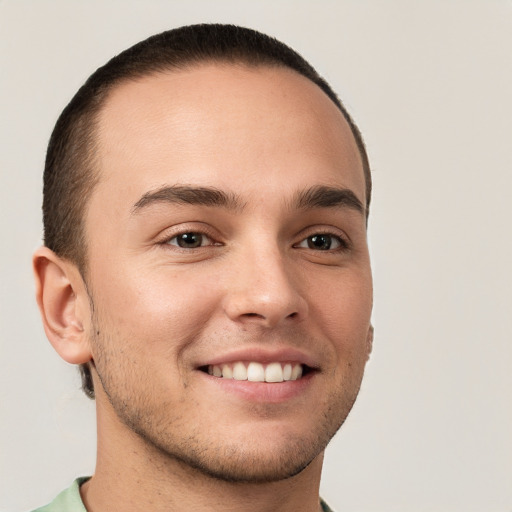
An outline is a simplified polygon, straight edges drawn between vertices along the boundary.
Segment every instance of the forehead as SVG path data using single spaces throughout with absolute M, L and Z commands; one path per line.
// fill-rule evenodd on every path
M 132 204 L 144 193 L 167 184 L 200 184 L 232 189 L 242 194 L 253 185 L 261 187 L 262 179 L 270 191 L 281 192 L 284 179 L 291 188 L 301 188 L 314 178 L 326 185 L 341 185 L 352 188 L 364 204 L 364 179 L 360 155 L 348 124 L 337 107 L 317 85 L 292 70 L 284 68 L 225 64 L 202 64 L 187 69 L 156 74 L 118 85 L 110 94 L 100 115 L 97 134 L 100 183 L 94 195 L 103 200 L 115 187 L 116 197 Z

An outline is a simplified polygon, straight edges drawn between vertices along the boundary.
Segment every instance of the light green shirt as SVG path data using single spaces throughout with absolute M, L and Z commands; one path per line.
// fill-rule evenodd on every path
M 91 477 L 83 477 L 75 480 L 71 486 L 63 491 L 50 503 L 33 511 L 34 512 L 87 512 L 81 498 L 79 489 L 81 484 L 88 480 Z
M 87 512 L 81 498 L 79 489 L 81 484 L 88 480 L 91 477 L 83 477 L 75 480 L 71 486 L 62 492 L 50 503 L 33 511 L 34 512 Z M 323 512 L 333 512 L 322 499 L 321 504 Z

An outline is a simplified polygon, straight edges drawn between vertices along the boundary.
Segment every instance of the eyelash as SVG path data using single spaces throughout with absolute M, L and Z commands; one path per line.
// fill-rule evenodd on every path
M 326 253 L 341 252 L 347 251 L 350 247 L 348 240 L 344 237 L 325 230 L 320 230 L 314 232 L 302 239 L 296 244 L 293 245 L 294 248 L 306 249 L 310 249 L 316 252 L 324 252 Z M 215 241 L 214 237 L 204 230 L 185 230 L 166 238 L 159 243 L 162 245 L 170 245 L 176 247 L 176 249 L 187 251 L 215 246 L 222 246 L 223 244 Z M 178 238 L 187 236 L 188 235 L 195 235 L 201 237 L 200 241 L 201 245 L 194 247 L 184 247 L 179 245 Z M 333 241 L 339 245 L 334 248 L 329 247 L 325 249 L 311 247 L 310 240 L 312 244 L 316 243 L 312 239 L 316 237 L 329 237 L 331 243 Z M 206 245 L 202 245 L 206 237 L 207 242 Z M 307 246 L 302 246 L 302 244 L 307 244 Z M 172 242 L 176 240 L 176 244 Z
M 330 253 L 347 251 L 350 247 L 348 240 L 340 235 L 331 232 L 320 230 L 321 231 L 316 231 L 304 238 L 297 244 L 293 247 L 315 250 L 310 246 L 309 241 L 310 240 L 317 237 L 329 237 L 333 241 L 337 242 L 338 247 L 333 248 L 321 249 L 317 247 L 316 250 L 318 252 L 328 252 Z M 306 243 L 308 247 L 302 247 L 301 244 L 303 244 Z
M 186 231 L 175 235 L 170 238 L 168 238 L 162 242 L 165 245 L 172 245 L 182 249 L 188 250 L 193 249 L 204 247 L 219 245 L 223 245 L 213 241 L 211 236 L 207 234 L 200 231 L 195 231 L 189 230 L 191 231 Z M 202 239 L 206 238 L 210 243 L 204 245 L 200 245 L 196 247 L 183 247 L 179 245 L 179 242 L 175 243 L 172 243 L 173 240 L 177 240 L 181 237 L 184 237 L 188 235 L 195 235 L 201 237 L 201 242 L 203 241 Z

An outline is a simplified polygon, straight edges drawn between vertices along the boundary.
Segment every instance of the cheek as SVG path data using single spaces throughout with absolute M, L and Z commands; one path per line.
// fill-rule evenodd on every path
M 97 365 L 98 373 L 103 376 L 102 381 L 111 395 L 120 398 L 128 396 L 142 398 L 146 395 L 147 404 L 151 402 L 150 395 L 159 394 L 179 400 L 182 391 L 179 383 L 185 384 L 187 378 L 189 361 L 183 354 L 194 341 L 201 338 L 218 300 L 214 287 L 207 287 L 202 279 L 192 276 L 184 279 L 183 274 L 164 269 L 157 273 L 129 272 L 119 268 L 115 272 L 111 272 L 107 287 L 95 287 L 93 298 L 95 306 L 95 328 L 93 348 L 93 358 Z
M 322 332 L 331 342 L 337 353 L 337 357 L 351 359 L 360 356 L 366 357 L 368 332 L 369 332 L 372 307 L 372 288 L 371 277 L 369 273 L 362 273 L 331 278 L 318 282 L 316 286 L 311 286 L 310 303 L 310 314 L 315 323 Z
M 202 276 L 190 272 L 174 271 L 166 267 L 154 272 L 145 271 L 137 272 L 129 271 L 118 268 L 116 272 L 111 273 L 107 281 L 110 285 L 95 290 L 95 300 L 103 318 L 107 318 L 110 325 L 115 326 L 120 336 L 138 341 L 144 340 L 145 346 L 151 346 L 163 341 L 167 347 L 173 347 L 198 334 L 211 316 L 219 299 L 216 287 L 206 282 Z

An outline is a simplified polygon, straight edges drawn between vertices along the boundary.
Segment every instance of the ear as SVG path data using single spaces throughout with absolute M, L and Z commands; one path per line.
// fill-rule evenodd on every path
M 369 360 L 373 348 L 374 332 L 374 328 L 372 324 L 370 324 L 367 336 L 367 341 L 366 339 L 367 347 L 367 360 Z
M 33 256 L 33 267 L 36 286 L 36 297 L 46 334 L 53 347 L 64 360 L 72 364 L 83 364 L 92 359 L 87 331 L 84 327 L 90 318 L 89 301 L 86 288 L 80 273 L 74 264 L 60 258 L 52 251 L 46 247 L 40 247 Z

